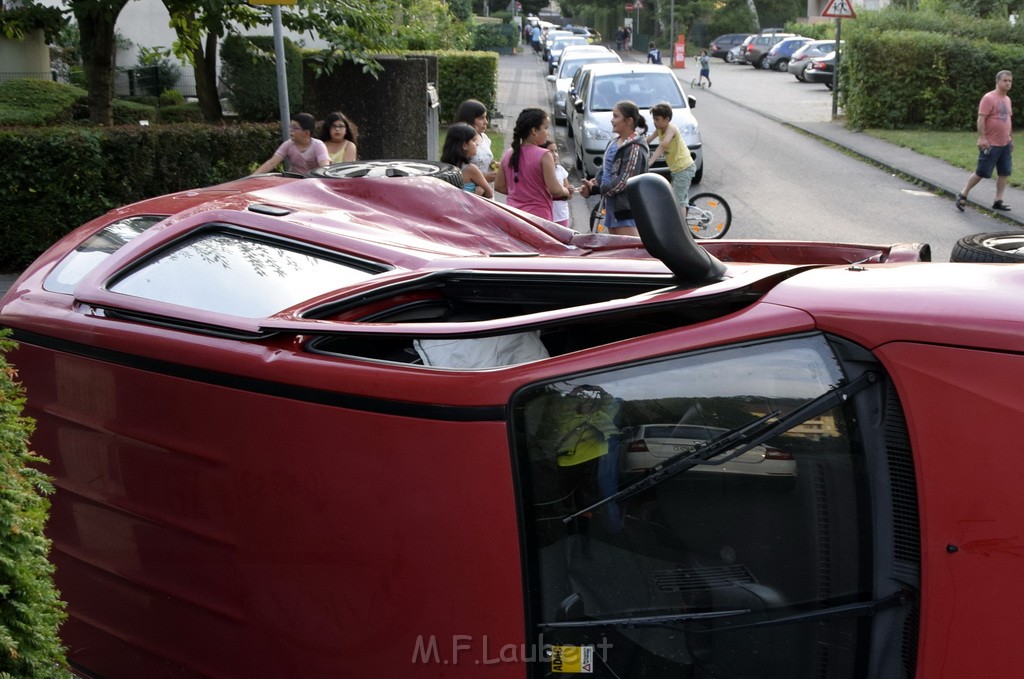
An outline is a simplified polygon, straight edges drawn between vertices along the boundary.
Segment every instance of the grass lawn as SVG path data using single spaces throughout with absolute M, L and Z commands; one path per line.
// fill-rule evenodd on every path
M 892 130 L 868 129 L 865 133 L 899 146 L 908 148 L 920 154 L 940 159 L 969 173 L 975 169 L 977 158 L 977 131 Z M 1024 187 L 1024 176 L 1014 174 L 1008 179 L 1011 186 Z

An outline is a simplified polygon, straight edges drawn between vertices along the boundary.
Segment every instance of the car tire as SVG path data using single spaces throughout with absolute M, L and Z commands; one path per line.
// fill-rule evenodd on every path
M 767 55 L 760 57 L 760 59 L 755 63 L 754 67 L 763 70 L 769 70 L 770 68 Z
M 777 60 L 774 69 L 780 72 L 784 72 L 788 71 L 789 60 L 784 58 Z
M 725 62 L 730 64 L 735 63 L 736 59 L 734 55 L 730 52 L 724 57 Z
M 982 233 L 963 237 L 953 247 L 950 258 L 950 262 L 999 263 L 1019 263 L 1024 262 L 1024 232 L 1017 231 L 1013 232 Z
M 694 177 L 691 181 L 692 184 L 700 184 L 703 178 L 704 170 L 704 165 L 703 160 L 700 166 L 695 173 Z
M 321 178 L 340 179 L 371 177 L 375 178 L 386 177 L 408 177 L 427 176 L 439 179 L 459 188 L 463 188 L 464 182 L 461 171 L 453 165 L 441 162 L 418 160 L 382 160 L 378 161 L 354 161 L 333 164 L 312 170 L 308 176 Z
M 806 81 L 803 74 L 803 70 L 802 70 L 798 73 L 793 76 L 800 82 L 806 82 Z

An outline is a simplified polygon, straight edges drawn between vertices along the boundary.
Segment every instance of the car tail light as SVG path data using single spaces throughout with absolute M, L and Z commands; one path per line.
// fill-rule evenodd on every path
M 815 70 L 825 70 L 826 67 L 824 63 L 820 62 L 812 62 L 807 68 Z
M 753 43 L 746 45 L 746 50 L 747 52 L 751 52 L 754 50 L 754 46 Z
M 711 46 L 711 50 L 714 51 L 719 51 L 719 49 L 716 43 L 712 43 Z
M 627 448 L 627 452 L 633 453 L 638 452 L 649 452 L 649 450 L 644 439 L 638 439 L 633 441 L 629 444 Z
M 789 461 L 795 459 L 792 454 L 786 452 L 779 449 L 768 446 L 766 448 L 764 459 L 769 460 L 776 460 Z

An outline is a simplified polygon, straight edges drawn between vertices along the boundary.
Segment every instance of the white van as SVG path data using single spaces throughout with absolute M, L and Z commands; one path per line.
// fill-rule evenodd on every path
M 702 144 L 698 124 L 691 110 L 697 104 L 694 97 L 685 95 L 681 86 L 673 73 L 667 66 L 625 63 L 589 64 L 574 94 L 575 115 L 570 116 L 571 133 L 575 138 L 575 166 L 589 178 L 596 175 L 602 164 L 604 152 L 612 136 L 611 117 L 613 107 L 618 101 L 629 100 L 636 104 L 647 121 L 649 132 L 655 131 L 649 109 L 658 103 L 667 102 L 673 109 L 672 123 L 676 125 L 694 158 L 698 168 L 693 182 L 700 183 L 703 173 Z M 651 169 L 668 173 L 662 158 Z

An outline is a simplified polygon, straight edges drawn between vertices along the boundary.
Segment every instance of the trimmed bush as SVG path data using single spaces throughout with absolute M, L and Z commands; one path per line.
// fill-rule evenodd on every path
M 25 397 L 14 368 L 6 362 L 6 354 L 15 347 L 6 329 L 0 332 L 0 675 L 25 679 L 70 677 L 57 630 L 67 615 L 52 579 L 54 568 L 48 559 L 51 544 L 43 533 L 51 505 L 45 496 L 53 492 L 50 480 L 34 467 L 47 461 L 30 453 L 27 442 L 35 423 L 22 415 Z
M 172 89 L 166 89 L 158 96 L 158 105 L 163 107 L 168 106 L 180 105 L 186 103 L 184 97 L 180 91 Z
M 0 83 L 0 125 L 17 125 L 40 126 L 67 123 L 72 120 L 75 103 L 87 94 L 84 89 L 46 80 L 17 79 Z
M 0 156 L 6 159 L 0 167 L 0 243 L 0 270 L 21 270 L 61 236 L 114 207 L 166 193 L 225 182 L 249 174 L 257 163 L 269 157 L 280 142 L 280 126 L 244 124 L 225 126 L 189 124 L 141 127 L 137 125 L 106 128 L 0 129 Z
M 233 109 L 245 120 L 258 121 L 269 121 L 279 117 L 279 98 L 277 92 L 276 62 L 274 56 L 273 38 L 269 36 L 249 36 L 229 35 L 224 39 L 221 51 L 223 80 L 228 92 L 228 99 Z M 303 52 L 292 41 L 284 38 L 289 105 L 292 113 L 302 111 L 303 97 Z
M 179 104 L 162 106 L 158 112 L 160 124 L 183 123 L 203 123 L 203 117 L 202 112 L 198 104 L 181 103 Z
M 459 105 L 467 99 L 477 99 L 485 105 L 492 117 L 496 110 L 498 67 L 498 56 L 496 52 L 438 52 L 438 87 L 440 99 L 440 120 L 451 121 Z M 519 111 L 502 113 L 515 117 Z
M 518 41 L 517 31 L 511 24 L 503 23 L 498 24 L 492 23 L 478 23 L 473 26 L 473 50 L 482 51 L 494 51 L 500 54 L 511 54 Z

